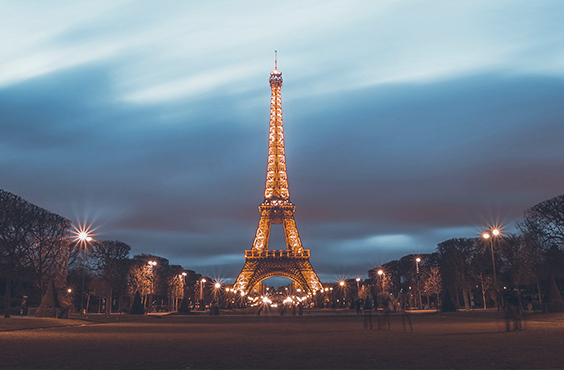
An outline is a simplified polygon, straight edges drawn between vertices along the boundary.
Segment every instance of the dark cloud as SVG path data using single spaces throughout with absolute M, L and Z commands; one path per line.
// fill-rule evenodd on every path
M 464 202 L 467 196 L 480 193 L 488 203 L 492 194 L 518 190 L 524 186 L 515 180 L 520 177 L 537 191 L 549 192 L 554 190 L 554 184 L 542 180 L 555 177 L 550 168 L 563 159 L 564 153 L 558 149 L 557 139 L 564 131 L 561 124 L 564 113 L 559 106 L 564 94 L 564 80 L 524 77 L 500 78 L 478 76 L 471 79 L 456 80 L 429 86 L 403 86 L 405 92 L 400 94 L 397 86 L 374 88 L 346 96 L 326 98 L 325 110 L 317 110 L 318 116 L 295 123 L 300 129 L 300 135 L 296 135 L 297 144 L 288 144 L 290 180 L 296 182 L 299 177 L 298 192 L 294 188 L 293 197 L 301 196 L 300 191 L 306 192 L 304 202 L 324 204 L 321 198 L 331 192 L 330 204 L 371 205 L 434 202 L 452 199 L 454 203 Z M 535 184 L 531 179 L 532 174 L 540 180 Z M 395 98 L 380 98 L 384 94 Z

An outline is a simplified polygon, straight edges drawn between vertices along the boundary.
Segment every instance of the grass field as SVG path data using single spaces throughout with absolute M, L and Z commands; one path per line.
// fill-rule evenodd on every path
M 410 314 L 413 330 L 404 332 L 401 317 L 391 315 L 391 330 L 377 330 L 377 316 L 372 316 L 375 330 L 363 329 L 363 316 L 320 314 L 297 316 L 222 315 L 214 317 L 206 315 L 176 316 L 90 316 L 67 320 L 22 318 L 0 319 L 0 369 L 366 369 L 445 368 L 478 369 L 511 368 L 564 368 L 564 314 L 532 315 L 524 322 L 524 331 L 505 332 L 505 322 L 496 311 L 475 312 Z

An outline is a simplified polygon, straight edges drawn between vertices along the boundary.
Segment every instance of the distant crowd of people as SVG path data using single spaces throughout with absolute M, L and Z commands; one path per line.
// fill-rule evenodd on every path
M 285 316 L 286 312 L 290 312 L 294 316 L 298 315 L 303 317 L 303 311 L 304 307 L 303 303 L 299 302 L 296 303 L 293 302 L 289 303 L 281 303 L 277 305 L 278 312 L 280 316 Z M 261 315 L 268 307 L 267 303 L 263 303 L 258 306 L 257 315 Z
M 375 297 L 370 293 L 364 298 L 358 298 L 352 302 L 356 311 L 357 315 L 363 315 L 364 329 L 375 329 L 373 322 L 373 316 L 376 316 L 377 330 L 391 330 L 390 316 L 397 316 L 402 318 L 403 331 L 413 331 L 410 315 L 404 312 L 408 305 L 408 301 L 404 295 L 400 294 L 395 297 L 389 294 L 380 294 Z M 513 290 L 509 289 L 503 293 L 503 308 L 505 316 L 507 331 L 519 331 L 523 330 L 521 318 L 522 314 L 517 293 Z M 276 306 L 280 316 L 284 316 L 288 313 L 294 316 L 298 315 L 303 316 L 304 306 L 302 302 L 291 302 L 289 303 L 280 303 Z M 209 314 L 215 316 L 219 315 L 219 306 L 217 301 L 211 301 Z M 267 303 L 263 303 L 258 306 L 256 314 L 260 316 L 265 310 L 269 310 L 271 306 Z
M 397 300 L 397 305 L 394 300 L 392 300 L 390 295 L 386 294 L 381 294 L 374 298 L 372 294 L 369 293 L 365 299 L 358 299 L 354 302 L 357 314 L 359 315 L 363 314 L 364 320 L 364 329 L 368 329 L 373 330 L 374 328 L 372 317 L 374 312 L 377 318 L 377 326 L 378 330 L 391 330 L 390 314 L 401 315 L 404 333 L 407 329 L 406 324 L 409 324 L 409 331 L 413 332 L 412 322 L 408 314 L 404 312 L 404 307 L 401 300 Z

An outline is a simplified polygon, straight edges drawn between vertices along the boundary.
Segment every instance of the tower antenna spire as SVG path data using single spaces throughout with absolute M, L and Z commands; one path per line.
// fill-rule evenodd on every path
M 275 69 L 277 69 L 277 50 L 275 50 Z

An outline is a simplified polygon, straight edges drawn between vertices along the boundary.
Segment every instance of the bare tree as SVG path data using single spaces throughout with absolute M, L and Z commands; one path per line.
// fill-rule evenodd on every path
M 99 241 L 94 244 L 92 255 L 92 267 L 98 278 L 103 285 L 105 290 L 104 298 L 106 299 L 105 313 L 110 315 L 112 303 L 112 295 L 114 291 L 119 292 L 121 296 L 126 287 L 128 266 L 129 262 L 128 255 L 129 257 L 130 246 L 125 243 L 118 241 Z
M 53 278 L 59 275 L 66 276 L 68 256 L 66 247 L 69 243 L 67 238 L 70 222 L 62 217 L 51 213 L 26 201 L 20 197 L 0 189 L 0 272 L 6 280 L 6 292 L 4 298 L 4 317 L 9 318 L 12 280 L 25 269 L 33 271 L 36 283 L 40 288 L 45 287 L 47 278 Z
M 423 288 L 428 295 L 435 295 L 437 302 L 436 301 L 437 307 L 440 305 L 439 296 L 442 291 L 442 280 L 440 272 L 440 268 L 436 266 L 430 266 L 424 275 L 424 281 Z
M 532 234 L 538 238 L 545 244 L 555 244 L 560 247 L 564 246 L 564 194 L 539 203 L 525 211 L 525 216 L 523 222 L 519 224 L 519 228 L 525 233 Z
M 511 234 L 504 237 L 502 243 L 500 243 L 501 255 L 501 259 L 503 263 L 504 269 L 507 274 L 512 285 L 517 288 L 521 285 L 525 285 L 538 283 L 539 273 L 539 260 L 542 258 L 536 244 L 529 238 L 527 234 Z M 517 290 L 520 305 L 522 305 L 520 289 Z
M 0 271 L 6 280 L 6 292 L 4 298 L 4 317 L 9 318 L 10 301 L 12 281 L 19 269 L 21 268 L 27 242 L 31 235 L 32 210 L 33 206 L 29 203 L 21 198 L 11 193 L 1 190 L 0 197 Z
M 540 279 L 549 280 L 549 276 L 562 278 L 563 273 L 561 257 L 564 253 L 564 195 L 560 195 L 537 204 L 524 212 L 524 220 L 517 224 L 518 229 L 522 232 L 527 249 L 535 261 L 532 271 L 536 281 L 539 301 L 542 305 L 542 298 L 540 286 Z
M 168 293 L 170 300 L 172 304 L 171 310 L 176 311 L 178 308 L 178 302 L 184 298 L 185 279 L 185 275 L 181 275 L 184 271 L 181 266 L 171 266 L 167 279 L 168 287 Z
M 492 276 L 486 276 L 482 273 L 479 274 L 480 281 L 481 291 L 483 303 L 483 308 L 487 310 L 487 303 L 488 293 L 489 293 L 491 300 L 495 300 L 496 296 L 495 292 L 490 289 L 494 287 L 494 280 Z
M 129 268 L 128 291 L 129 295 L 134 296 L 138 291 L 142 298 L 143 305 L 146 305 L 147 296 L 153 293 L 153 275 L 150 266 L 143 264 L 134 264 Z
M 40 289 L 44 291 L 49 281 L 54 280 L 58 286 L 64 285 L 68 267 L 68 262 L 72 247 L 69 241 L 69 230 L 71 225 L 70 221 L 58 215 L 49 212 L 43 209 L 37 209 L 32 226 L 33 241 L 26 250 L 25 259 L 24 263 L 33 273 L 33 283 Z

